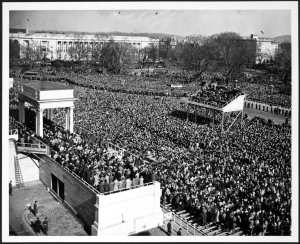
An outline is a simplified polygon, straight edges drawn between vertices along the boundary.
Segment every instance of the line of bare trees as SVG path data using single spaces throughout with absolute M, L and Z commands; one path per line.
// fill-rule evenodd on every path
M 258 56 L 258 46 L 256 40 L 250 39 L 245 40 L 238 34 L 234 32 L 226 32 L 205 37 L 200 35 L 192 37 L 186 42 L 173 46 L 170 41 L 166 41 L 157 45 L 152 45 L 142 48 L 137 48 L 129 44 L 115 42 L 112 38 L 107 41 L 107 38 L 96 32 L 91 46 L 88 42 L 86 36 L 82 33 L 75 33 L 73 44 L 64 51 L 61 49 L 56 50 L 56 54 L 61 56 L 66 55 L 70 61 L 81 65 L 93 63 L 98 65 L 99 69 L 103 70 L 105 67 L 108 71 L 117 72 L 129 70 L 138 61 L 145 63 L 150 60 L 154 63 L 159 60 L 164 60 L 166 64 L 176 63 L 181 67 L 187 70 L 192 70 L 200 75 L 204 72 L 211 70 L 216 70 L 222 73 L 225 79 L 231 78 L 235 78 L 246 65 L 250 65 L 254 63 Z M 51 51 L 42 49 L 39 43 L 32 41 L 29 46 L 20 46 L 22 57 L 29 63 L 31 67 L 45 58 Z M 275 55 L 276 67 L 287 77 L 291 70 L 291 49 L 290 44 L 283 44 L 281 50 Z M 16 59 L 15 44 L 11 43 L 10 59 Z

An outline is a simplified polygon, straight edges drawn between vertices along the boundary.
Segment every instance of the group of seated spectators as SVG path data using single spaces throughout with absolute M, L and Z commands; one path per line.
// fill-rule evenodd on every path
M 222 107 L 226 105 L 232 99 L 239 94 L 241 94 L 241 90 L 236 88 L 232 88 L 228 89 L 228 88 L 223 86 L 219 86 L 215 83 L 209 83 L 209 84 L 205 86 L 201 89 L 195 94 L 191 96 L 190 100 L 200 103 L 202 103 L 218 107 Z

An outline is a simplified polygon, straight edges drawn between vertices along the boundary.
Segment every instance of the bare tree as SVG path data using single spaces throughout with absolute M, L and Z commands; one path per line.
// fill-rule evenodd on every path
M 198 74 L 200 75 L 208 69 L 210 63 L 214 57 L 215 51 L 215 49 L 212 43 L 211 39 L 203 36 L 196 36 L 191 39 L 190 37 L 189 42 L 183 44 L 181 55 L 181 64 L 184 68 L 188 69 L 193 70 Z
M 40 44 L 36 41 L 33 41 L 29 43 L 24 45 L 21 45 L 21 53 L 24 58 L 30 65 L 30 69 L 34 67 L 42 60 L 43 56 L 43 51 Z
M 278 51 L 275 56 L 275 65 L 277 69 L 279 74 L 283 76 L 284 80 L 285 84 L 286 83 L 290 80 L 291 80 L 291 57 L 292 59 L 291 50 L 291 43 L 289 42 L 284 42 L 280 44 L 279 47 Z
M 217 51 L 215 58 L 215 63 L 223 75 L 223 77 L 227 80 L 230 78 L 235 78 L 241 71 L 244 66 L 247 62 L 247 57 L 245 54 L 247 48 L 247 44 L 248 40 L 243 40 L 238 33 L 230 32 L 226 32 L 218 34 L 214 37 L 214 41 L 215 47 Z

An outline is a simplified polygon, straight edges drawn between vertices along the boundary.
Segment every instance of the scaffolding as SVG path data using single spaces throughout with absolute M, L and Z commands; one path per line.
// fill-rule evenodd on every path
M 237 95 L 226 103 L 222 107 L 218 107 L 211 104 L 206 104 L 204 103 L 191 100 L 186 100 L 187 106 L 187 121 L 189 120 L 190 108 L 193 108 L 194 111 L 195 123 L 197 123 L 197 111 L 200 109 L 205 109 L 206 111 L 206 118 L 209 118 L 209 114 L 211 114 L 212 121 L 213 125 L 215 123 L 216 113 L 217 112 L 222 114 L 221 124 L 222 132 L 228 132 L 233 125 L 240 119 L 241 127 L 241 129 L 243 125 L 243 121 L 244 111 L 243 113 L 246 94 L 241 93 Z M 238 112 L 237 116 L 236 117 L 229 125 L 227 129 L 224 128 L 224 124 L 226 116 L 229 112 L 230 114 L 233 112 Z

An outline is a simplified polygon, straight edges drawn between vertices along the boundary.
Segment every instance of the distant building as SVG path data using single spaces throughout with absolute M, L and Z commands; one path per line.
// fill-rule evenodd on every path
M 169 37 L 164 37 L 159 40 L 160 41 L 160 45 L 168 45 L 172 48 L 174 48 L 179 45 L 181 45 L 185 42 L 185 38 L 184 38 L 177 36 L 173 35 L 175 36 Z
M 270 61 L 270 59 L 274 58 L 278 50 L 278 47 L 279 43 L 275 42 L 272 40 L 268 38 L 263 38 L 256 35 L 251 34 L 250 39 L 256 39 L 257 41 L 257 52 L 256 63 L 260 63 Z
M 97 40 L 93 34 L 87 34 L 80 38 L 77 37 L 76 34 L 59 34 L 46 32 L 44 33 L 38 33 L 26 34 L 26 29 L 10 29 L 9 38 L 13 40 L 18 42 L 21 46 L 26 48 L 33 44 L 38 45 L 42 48 L 44 55 L 51 60 L 59 59 L 68 60 L 70 59 L 68 50 L 73 46 L 79 43 L 83 46 L 93 48 L 97 45 L 103 45 L 101 44 L 108 41 L 113 40 L 118 43 L 126 43 L 139 50 L 143 48 L 153 44 L 158 45 L 160 39 L 155 39 L 147 37 L 135 36 L 105 36 L 101 37 L 101 40 Z M 22 52 L 21 55 L 22 58 Z

